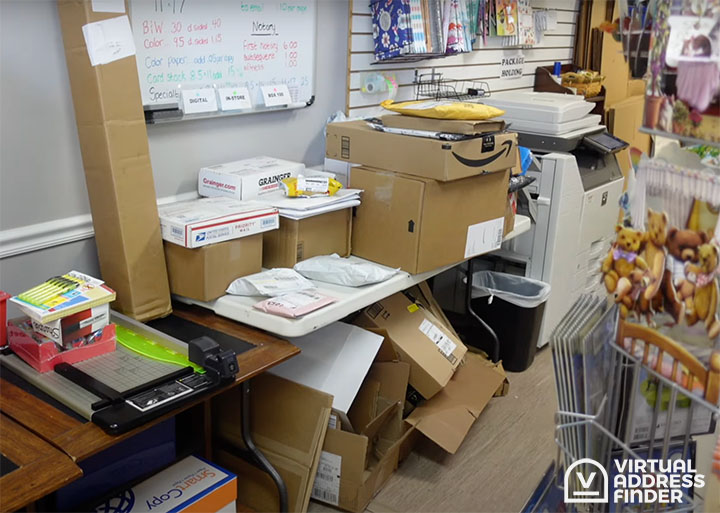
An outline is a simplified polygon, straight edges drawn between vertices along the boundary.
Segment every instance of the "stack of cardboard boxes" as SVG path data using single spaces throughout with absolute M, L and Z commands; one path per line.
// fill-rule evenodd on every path
M 297 262 L 314 256 L 337 253 L 344 257 L 350 255 L 351 210 L 347 208 L 298 220 L 281 217 L 271 198 L 281 196 L 280 183 L 284 178 L 295 177 L 305 172 L 304 164 L 263 156 L 201 168 L 198 175 L 198 193 L 204 198 L 159 206 L 159 213 L 171 292 L 191 299 L 210 301 L 224 294 L 227 287 L 234 279 L 261 271 L 262 267 L 293 267 Z
M 426 438 L 452 454 L 458 451 L 471 426 L 493 396 L 507 394 L 508 386 L 502 366 L 467 350 L 432 297 L 428 286 L 424 283 L 370 306 L 352 320 L 356 327 L 337 323 L 305 337 L 290 341 L 303 349 L 301 354 L 253 381 L 251 404 L 253 437 L 287 484 L 291 511 L 305 512 L 310 498 L 353 512 L 362 512 L 421 438 Z M 215 450 L 214 461 L 239 474 L 239 501 L 257 511 L 277 511 L 279 506 L 276 488 L 270 477 L 237 457 L 242 448 L 237 390 L 220 396 L 214 405 Z
M 371 128 L 362 120 L 327 125 L 326 158 L 359 165 L 351 168 L 350 187 L 364 190 L 362 206 L 357 207 L 353 221 L 352 254 L 412 273 L 419 273 L 460 262 L 470 257 L 498 248 L 504 234 L 510 231 L 513 225 L 512 213 L 506 218 L 507 191 L 510 171 L 518 165 L 517 134 L 505 132 L 488 133 L 480 138 L 451 141 L 381 132 Z M 484 130 L 477 121 L 419 120 L 423 130 L 434 132 L 448 131 L 447 125 L 455 126 L 451 131 Z M 406 116 L 390 116 L 400 119 Z
M 337 323 L 292 341 L 303 353 L 261 377 L 253 394 L 253 435 L 289 485 L 291 511 L 306 511 L 309 497 L 354 512 L 363 511 L 420 438 L 425 437 L 449 452 L 455 454 L 475 420 L 493 395 L 507 394 L 507 381 L 501 366 L 467 350 L 424 283 L 373 304 L 350 319 L 354 326 Z M 514 211 L 508 208 L 508 183 L 511 172 L 518 169 L 517 134 L 497 131 L 472 139 L 449 141 L 385 133 L 371 129 L 364 121 L 328 125 L 326 153 L 351 187 L 363 190 L 362 204 L 354 209 L 352 221 L 352 254 L 415 274 L 430 271 L 497 248 L 514 223 Z M 232 455 L 242 446 L 235 396 L 226 393 L 214 408 L 218 461 L 241 475 L 240 500 L 253 509 L 277 510 L 277 494 L 271 480 Z M 489 125 L 472 121 L 412 120 L 426 130 L 443 131 L 487 130 Z

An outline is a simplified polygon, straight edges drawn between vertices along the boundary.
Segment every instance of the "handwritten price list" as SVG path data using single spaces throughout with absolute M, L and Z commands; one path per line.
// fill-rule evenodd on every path
M 299 90 L 310 87 L 310 72 L 303 71 L 303 50 L 309 54 L 311 47 L 296 30 L 287 29 L 293 20 L 310 16 L 308 5 L 279 2 L 251 3 L 241 2 L 232 6 L 237 13 L 212 16 L 212 1 L 205 5 L 189 0 L 157 0 L 141 17 L 133 16 L 133 26 L 137 43 L 141 33 L 143 50 L 138 53 L 138 65 L 144 100 L 153 103 L 164 103 L 178 100 L 177 86 L 182 85 L 190 88 L 213 84 L 221 85 L 242 83 L 252 90 L 266 84 L 283 83 L 287 84 L 294 102 Z M 242 22 L 242 30 L 237 29 L 238 19 Z M 216 6 L 229 5 L 225 2 L 216 2 Z M 198 13 L 206 10 L 211 12 L 205 16 Z

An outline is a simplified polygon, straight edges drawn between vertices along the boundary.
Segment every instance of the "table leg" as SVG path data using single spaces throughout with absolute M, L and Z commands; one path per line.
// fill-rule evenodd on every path
M 466 307 L 467 313 L 479 323 L 490 335 L 493 340 L 492 352 L 490 354 L 491 360 L 495 363 L 499 361 L 500 345 L 497 335 L 494 331 L 472 308 L 472 279 L 474 272 L 474 259 L 472 258 L 467 262 L 466 281 Z
M 279 496 L 280 513 L 288 513 L 288 495 L 286 485 L 282 477 L 257 447 L 254 442 L 252 437 L 250 421 L 250 382 L 249 380 L 242 383 L 242 437 L 246 447 L 258 467 L 271 476 L 277 487 Z

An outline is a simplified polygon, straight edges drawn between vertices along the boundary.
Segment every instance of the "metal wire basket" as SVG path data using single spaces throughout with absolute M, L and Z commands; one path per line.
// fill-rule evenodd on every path
M 444 79 L 442 73 L 436 72 L 434 68 L 428 73 L 420 73 L 416 69 L 413 83 L 415 87 L 417 100 L 426 99 L 461 101 L 473 101 L 482 99 L 490 96 L 490 88 L 487 82 L 474 80 L 462 80 Z
M 592 394 L 602 394 L 602 399 L 596 411 L 585 412 L 561 410 L 556 413 L 556 428 L 555 439 L 558 449 L 555 469 L 569 469 L 575 464 L 587 465 L 581 461 L 590 457 L 610 472 L 622 473 L 614 462 L 643 460 L 647 463 L 651 460 L 666 461 L 670 459 L 694 460 L 695 450 L 693 435 L 712 432 L 720 412 L 717 402 L 717 361 L 712 360 L 706 372 L 703 393 L 698 393 L 697 386 L 700 380 L 684 362 L 673 363 L 669 369 L 663 363 L 669 355 L 667 347 L 654 345 L 657 340 L 666 338 L 650 329 L 620 320 L 616 339 L 606 341 L 609 352 L 606 379 L 595 383 Z M 615 503 L 611 492 L 609 504 L 568 504 L 568 511 L 669 512 L 701 511 L 704 500 L 703 490 L 692 486 L 676 491 L 681 495 L 676 502 L 646 504 L 630 499 L 631 495 L 620 494 L 620 500 Z M 589 494 L 587 484 L 563 476 L 563 472 L 557 470 L 550 486 L 554 486 L 571 495 L 580 490 Z M 642 441 L 637 440 L 638 432 L 632 422 L 639 407 L 652 411 L 647 421 L 648 431 L 642 433 Z M 598 493 L 603 491 L 596 487 L 592 491 Z M 558 378 L 564 374 L 556 371 Z M 648 389 L 653 399 L 648 399 Z M 613 482 L 606 476 L 606 483 Z

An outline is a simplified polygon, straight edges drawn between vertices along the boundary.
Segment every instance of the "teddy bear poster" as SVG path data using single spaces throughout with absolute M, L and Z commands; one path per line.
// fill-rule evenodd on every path
M 691 345 L 693 353 L 709 357 L 709 353 L 719 349 L 720 321 L 718 317 L 718 268 L 720 264 L 720 250 L 713 239 L 714 223 L 705 221 L 706 225 L 713 224 L 713 229 L 701 228 L 693 217 L 695 205 L 686 225 L 682 228 L 669 225 L 667 213 L 648 208 L 645 229 L 641 230 L 621 224 L 617 225 L 615 241 L 601 264 L 602 281 L 608 294 L 619 306 L 622 317 L 634 322 L 645 323 L 673 339 Z

